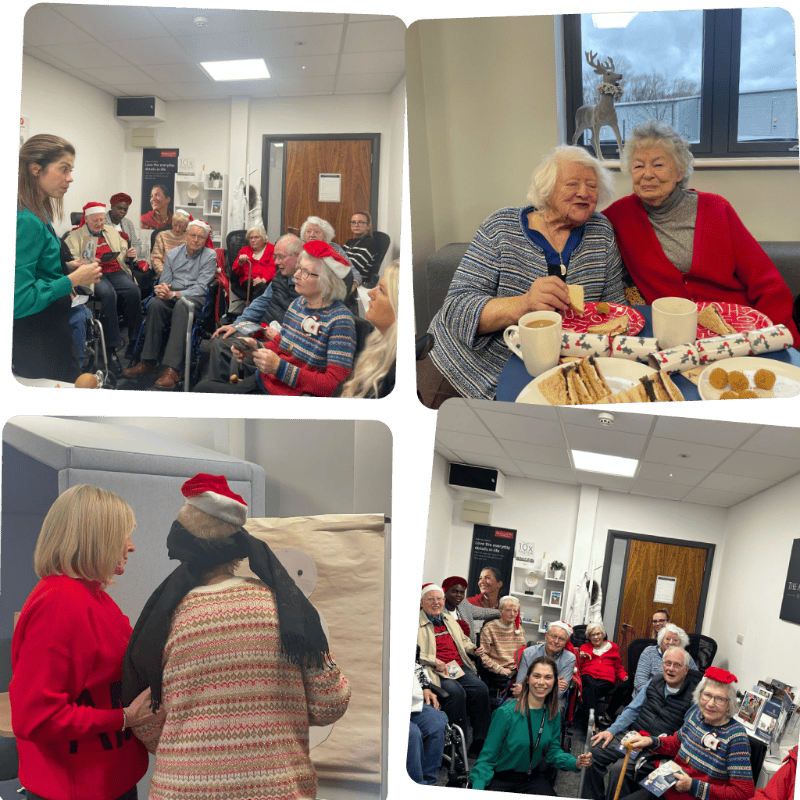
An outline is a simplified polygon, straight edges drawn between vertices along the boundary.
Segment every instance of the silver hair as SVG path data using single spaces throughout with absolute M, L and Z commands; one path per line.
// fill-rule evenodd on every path
M 269 241 L 266 231 L 263 224 L 255 224 L 250 227 L 246 232 L 246 236 L 245 238 L 249 237 L 251 233 L 256 232 L 268 243 Z
M 176 209 L 173 213 L 173 218 L 177 216 L 186 218 L 187 224 L 190 220 L 190 216 L 189 212 L 188 212 L 183 209 Z
M 318 259 L 303 251 L 300 256 L 300 265 L 309 264 L 313 266 L 318 274 L 318 286 L 322 294 L 322 298 L 324 305 L 328 305 L 334 301 L 339 300 L 341 301 L 345 299 L 347 290 L 344 283 L 325 263 L 322 259 Z
M 597 179 L 598 189 L 598 205 L 604 205 L 612 200 L 614 196 L 614 180 L 609 170 L 598 160 L 581 147 L 566 145 L 559 145 L 543 157 L 541 161 L 532 174 L 528 190 L 527 199 L 537 210 L 541 210 L 549 203 L 555 188 L 561 164 L 567 162 L 577 163 L 593 170 Z
M 498 603 L 498 607 L 501 611 L 504 603 L 511 603 L 515 604 L 520 609 L 520 604 L 519 600 L 515 597 L 510 595 L 506 595 L 499 599 Z
M 640 149 L 659 147 L 672 157 L 678 170 L 683 171 L 683 179 L 677 183 L 679 187 L 686 188 L 693 173 L 695 159 L 691 152 L 689 142 L 679 134 L 669 125 L 663 122 L 655 120 L 650 120 L 633 129 L 626 139 L 620 159 L 621 171 L 630 173 L 630 166 L 636 152 Z
M 680 647 L 685 650 L 689 643 L 689 638 L 686 632 L 681 628 L 673 623 L 668 622 L 657 634 L 657 643 L 660 650 L 667 631 L 669 631 L 678 635 L 680 643 Z
M 329 243 L 334 239 L 335 233 L 333 226 L 327 221 L 321 218 L 315 216 L 311 216 L 302 224 L 300 231 L 300 237 L 305 241 L 305 233 L 309 223 L 316 225 L 321 228 L 325 237 L 325 241 Z
M 684 655 L 684 666 L 688 667 L 690 663 L 691 656 L 683 647 L 677 646 L 672 646 L 667 649 L 663 655 L 665 659 L 668 653 L 674 650 L 680 650 Z
M 737 683 L 724 684 L 704 676 L 697 685 L 692 696 L 693 701 L 699 708 L 699 702 L 700 696 L 710 684 L 721 689 L 726 693 L 728 704 L 725 718 L 723 724 L 727 723 L 734 715 L 737 708 L 737 700 L 736 693 Z
M 602 622 L 594 622 L 588 624 L 585 631 L 588 640 L 590 632 L 596 629 L 600 630 L 604 637 L 607 637 L 607 632 Z
M 286 242 L 286 251 L 289 256 L 294 256 L 299 254 L 303 247 L 303 242 L 301 238 L 294 234 L 285 234 L 276 240 L 276 246 L 282 242 Z

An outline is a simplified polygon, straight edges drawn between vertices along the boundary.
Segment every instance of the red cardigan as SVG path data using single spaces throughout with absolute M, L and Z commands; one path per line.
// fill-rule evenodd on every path
M 698 205 L 694 239 L 692 265 L 688 273 L 683 274 L 667 259 L 653 229 L 641 200 L 633 194 L 616 201 L 603 212 L 613 225 L 620 253 L 631 277 L 649 305 L 657 298 L 667 296 L 684 297 L 696 301 L 720 301 L 753 307 L 765 314 L 776 324 L 783 324 L 791 331 L 796 347 L 800 342 L 800 334 L 792 318 L 793 299 L 790 291 L 773 263 L 744 225 L 730 204 L 723 197 L 698 191 Z
M 234 261 L 232 267 L 232 272 L 239 277 L 242 283 L 246 282 L 250 266 L 246 262 L 243 264 L 239 262 L 239 257 L 243 255 L 248 257 L 252 265 L 252 275 L 253 279 L 262 278 L 269 282 L 273 279 L 276 273 L 276 265 L 273 258 L 274 248 L 274 244 L 268 243 L 260 259 L 255 259 L 253 249 L 247 245 L 242 248 L 239 254 Z
M 618 646 L 612 642 L 610 648 L 599 656 L 595 656 L 593 645 L 588 642 L 581 646 L 578 656 L 579 668 L 582 675 L 588 675 L 598 680 L 605 680 L 614 683 L 623 681 L 628 678 L 621 661 Z

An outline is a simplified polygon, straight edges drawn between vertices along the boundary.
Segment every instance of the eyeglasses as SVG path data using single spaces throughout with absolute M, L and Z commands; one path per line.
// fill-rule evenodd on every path
M 318 273 L 312 273 L 307 269 L 303 267 L 297 270 L 297 275 L 302 278 L 311 277 L 319 277 Z
M 720 696 L 712 695 L 706 692 L 701 692 L 700 699 L 702 700 L 708 705 L 722 706 L 728 703 L 728 698 Z
M 547 633 L 545 638 L 549 638 L 552 642 L 556 643 L 565 644 L 568 640 L 568 638 L 555 635 L 551 633 Z

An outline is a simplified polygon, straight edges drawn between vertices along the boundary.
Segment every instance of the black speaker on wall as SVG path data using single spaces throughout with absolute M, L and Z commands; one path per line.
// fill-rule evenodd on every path
M 116 97 L 117 105 L 117 117 L 155 117 L 156 113 L 156 97 Z
M 503 475 L 496 469 L 450 462 L 449 467 L 448 485 L 454 488 L 495 493 L 502 490 Z

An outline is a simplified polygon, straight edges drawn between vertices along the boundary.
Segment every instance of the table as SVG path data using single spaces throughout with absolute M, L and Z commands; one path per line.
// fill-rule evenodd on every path
M 515 402 L 518 395 L 533 379 L 528 373 L 521 359 L 512 353 L 501 373 L 495 399 L 499 401 Z M 700 399 L 698 387 L 686 378 L 678 373 L 670 376 L 687 401 L 694 401 Z M 800 367 L 800 353 L 795 347 L 774 353 L 767 354 L 761 357 L 778 361 Z M 647 337 L 653 337 L 652 320 L 652 311 L 650 306 L 635 306 L 636 310 L 640 312 L 644 318 L 645 322 L 644 328 L 639 335 Z

